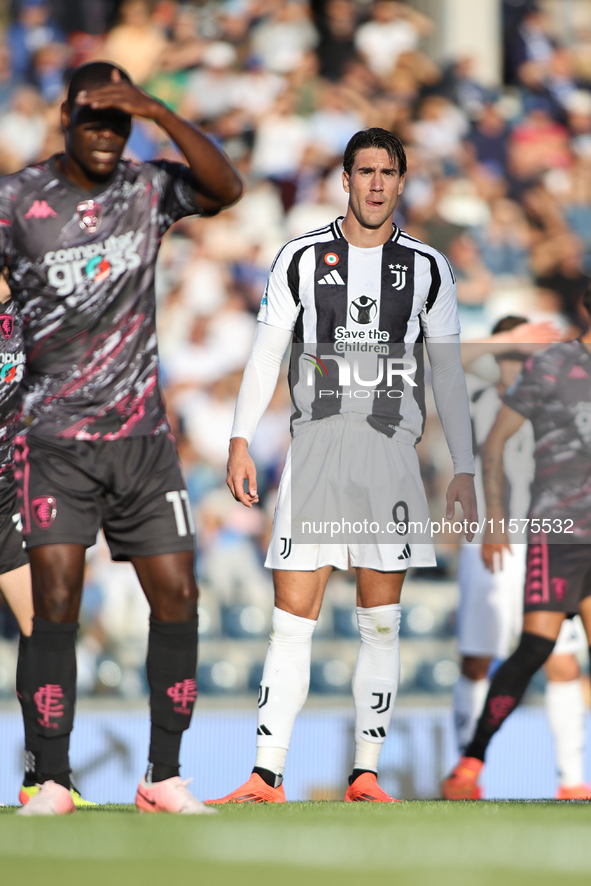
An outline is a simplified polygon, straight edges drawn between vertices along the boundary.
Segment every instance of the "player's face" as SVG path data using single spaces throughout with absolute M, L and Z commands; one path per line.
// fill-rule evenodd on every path
M 85 106 L 75 106 L 73 113 L 65 103 L 62 107 L 62 124 L 65 132 L 66 154 L 75 162 L 90 181 L 101 182 L 108 178 L 115 169 L 123 151 L 131 130 L 131 117 L 115 110 L 97 112 Z
M 384 148 L 367 148 L 358 151 L 350 175 L 343 171 L 343 188 L 349 195 L 349 208 L 359 223 L 364 227 L 374 229 L 379 228 L 391 220 L 398 198 L 404 188 L 404 176 L 400 176 L 397 161 L 392 160 Z

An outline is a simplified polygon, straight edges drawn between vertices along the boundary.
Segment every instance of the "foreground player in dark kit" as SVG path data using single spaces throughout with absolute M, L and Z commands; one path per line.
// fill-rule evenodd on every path
M 182 731 L 188 727 L 196 695 L 197 591 L 194 574 L 194 530 L 187 495 L 159 389 L 155 329 L 154 269 L 162 235 L 179 217 L 197 214 L 212 215 L 241 197 L 242 183 L 226 157 L 199 130 L 132 85 L 124 71 L 101 62 L 80 67 L 73 75 L 61 114 L 67 151 L 0 183 L 0 241 L 13 295 L 23 314 L 27 368 L 24 386 L 23 419 L 27 432 L 20 444 L 23 528 L 31 560 L 35 619 L 27 654 L 26 683 L 39 738 L 37 777 L 42 789 L 19 812 L 25 815 L 68 813 L 74 809 L 70 793 L 68 748 L 74 713 L 76 672 L 75 643 L 86 548 L 94 543 L 98 529 L 103 528 L 114 559 L 132 561 L 151 608 L 147 669 L 152 719 L 149 768 L 138 789 L 136 804 L 145 811 L 206 812 L 179 777 L 179 753 Z M 137 164 L 120 160 L 134 115 L 155 120 L 182 150 L 190 167 L 162 161 Z
M 494 676 L 473 738 L 453 772 L 442 784 L 443 796 L 448 799 L 470 799 L 474 793 L 490 740 L 521 700 L 533 675 L 543 666 L 553 651 L 564 620 L 579 612 L 591 644 L 591 327 L 580 340 L 553 345 L 540 354 L 529 358 L 520 377 L 504 396 L 504 402 L 485 445 L 483 469 L 488 521 L 492 521 L 485 537 L 482 552 L 484 562 L 491 571 L 499 566 L 508 546 L 503 524 L 503 451 L 506 443 L 528 418 L 534 429 L 536 470 L 531 490 L 530 519 L 524 597 L 523 632 L 517 649 L 498 669 Z M 583 299 L 591 322 L 591 291 Z

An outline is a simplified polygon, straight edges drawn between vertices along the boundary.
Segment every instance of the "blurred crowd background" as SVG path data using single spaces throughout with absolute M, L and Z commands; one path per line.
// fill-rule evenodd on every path
M 70 70 L 98 57 L 121 64 L 144 89 L 205 129 L 225 149 L 247 182 L 244 199 L 215 219 L 179 222 L 165 237 L 158 266 L 157 291 L 162 380 L 197 520 L 201 642 L 200 692 L 224 696 L 257 691 L 272 608 L 271 574 L 262 566 L 270 531 L 276 491 L 289 438 L 289 396 L 281 382 L 250 448 L 259 470 L 260 508 L 248 510 L 234 502 L 225 486 L 225 461 L 235 402 L 268 270 L 278 248 L 287 240 L 345 213 L 346 202 L 341 183 L 341 154 L 351 134 L 367 126 L 383 126 L 404 140 L 409 160 L 407 183 L 394 220 L 411 234 L 444 251 L 455 269 L 464 338 L 487 335 L 496 319 L 509 314 L 552 320 L 567 336 L 579 325 L 578 302 L 591 276 L 591 4 L 586 0 L 470 0 L 481 26 L 458 43 L 457 34 L 470 28 L 465 0 L 204 0 L 200 2 L 129 0 L 16 0 L 3 6 L 0 45 L 0 175 L 63 150 L 58 111 Z M 79 690 L 83 694 L 142 696 L 148 609 L 130 566 L 111 563 L 103 541 L 89 552 L 79 647 Z M 440 548 L 440 566 L 410 577 L 402 623 L 403 692 L 435 697 L 450 690 L 458 674 L 453 643 L 454 549 Z M 315 644 L 312 692 L 348 693 L 356 652 L 352 576 L 342 572 L 332 577 Z M 424 478 L 435 506 L 449 479 L 450 459 L 435 419 L 421 445 Z M 180 156 L 155 123 L 136 119 L 126 153 L 134 160 Z M 0 611 L 0 694 L 13 691 L 16 626 L 5 606 Z

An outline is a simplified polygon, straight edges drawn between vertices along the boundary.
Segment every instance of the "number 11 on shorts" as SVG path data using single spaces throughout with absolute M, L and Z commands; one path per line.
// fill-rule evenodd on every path
M 185 489 L 180 491 L 173 491 L 166 493 L 166 500 L 172 504 L 178 534 L 181 538 L 188 534 L 187 525 L 185 518 L 185 510 L 187 516 L 190 534 L 195 535 L 195 524 L 188 493 Z M 185 506 L 183 509 L 183 501 Z

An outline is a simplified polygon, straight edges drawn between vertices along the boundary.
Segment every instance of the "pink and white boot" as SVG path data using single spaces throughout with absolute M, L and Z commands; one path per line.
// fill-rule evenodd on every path
M 74 813 L 76 809 L 70 790 L 52 780 L 48 780 L 39 786 L 39 791 L 27 803 L 17 810 L 16 814 L 24 816 L 41 816 L 62 815 Z
M 152 813 L 163 812 L 198 815 L 199 814 L 215 814 L 216 810 L 207 807 L 193 796 L 187 786 L 193 779 L 182 780 L 179 775 L 154 783 L 147 783 L 143 776 L 136 792 L 135 804 L 139 811 Z

